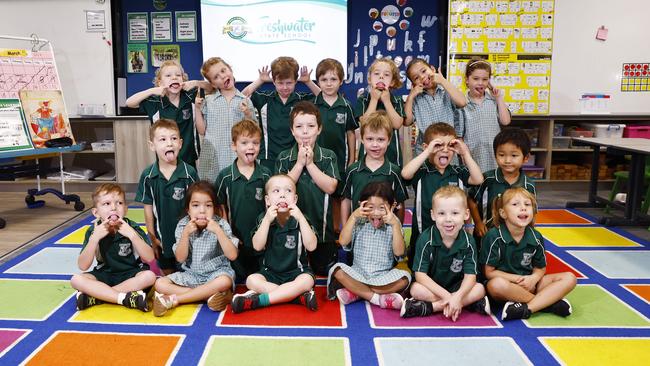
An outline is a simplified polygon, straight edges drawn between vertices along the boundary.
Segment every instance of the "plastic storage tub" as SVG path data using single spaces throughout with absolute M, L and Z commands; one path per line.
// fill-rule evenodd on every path
M 632 138 L 643 138 L 650 139 L 650 126 L 648 125 L 638 125 L 636 126 L 626 126 L 623 133 L 623 137 Z
M 531 166 L 523 166 L 522 168 L 525 174 L 529 177 L 535 179 L 543 179 L 544 177 L 544 169 L 543 167 Z
M 584 126 L 591 128 L 594 132 L 594 137 L 601 138 L 619 138 L 623 137 L 623 132 L 626 124 L 591 124 Z

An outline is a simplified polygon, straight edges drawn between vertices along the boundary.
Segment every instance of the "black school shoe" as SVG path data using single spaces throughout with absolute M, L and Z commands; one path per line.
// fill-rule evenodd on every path
M 526 303 L 514 302 L 508 301 L 504 306 L 502 313 L 501 319 L 504 321 L 518 319 L 527 319 L 531 316 L 531 312 L 528 308 Z
M 472 312 L 478 313 L 484 315 L 489 315 L 491 314 L 491 310 L 490 303 L 487 296 L 484 296 L 483 298 L 479 300 L 474 303 L 467 306 L 467 309 Z
M 413 298 L 408 298 L 403 301 L 402 306 L 400 310 L 400 317 L 405 318 L 418 317 L 422 317 L 429 316 L 433 314 L 433 308 L 431 303 L 421 300 L 417 300 Z
M 332 300 L 332 301 L 336 299 L 336 291 L 344 287 L 342 285 L 333 275 L 328 278 L 327 287 L 327 296 L 328 300 Z
M 126 296 L 122 302 L 122 305 L 128 308 L 138 309 L 144 312 L 149 312 L 148 302 L 147 304 L 146 294 L 142 291 L 131 291 L 126 294 Z
M 76 301 L 76 305 L 78 309 L 79 310 L 83 310 L 89 307 L 96 305 L 102 304 L 105 303 L 101 300 L 94 297 L 81 292 L 77 293 Z
M 569 301 L 565 298 L 559 300 L 553 304 L 541 310 L 542 312 L 551 313 L 564 317 L 566 317 L 572 314 L 572 307 Z
M 315 292 L 313 290 L 305 292 L 293 300 L 292 299 L 291 303 L 299 305 L 302 305 L 308 308 L 309 310 L 314 311 L 318 310 L 318 306 L 316 297 Z

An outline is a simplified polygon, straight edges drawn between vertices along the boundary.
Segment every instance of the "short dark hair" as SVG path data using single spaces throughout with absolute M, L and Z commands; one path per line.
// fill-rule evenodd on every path
M 520 149 L 523 155 L 525 156 L 530 155 L 531 145 L 530 139 L 527 133 L 523 130 L 519 128 L 512 127 L 508 127 L 500 131 L 495 137 L 493 141 L 493 149 L 495 156 L 497 151 L 498 147 L 507 143 L 511 143 Z
M 187 214 L 189 211 L 190 204 L 192 199 L 192 195 L 196 192 L 204 193 L 208 195 L 212 201 L 216 214 L 217 199 L 216 194 L 214 190 L 213 184 L 210 183 L 204 180 L 192 183 L 188 188 L 185 197 L 184 212 Z
M 395 196 L 394 191 L 390 183 L 386 181 L 377 181 L 369 183 L 363 188 L 361 193 L 359 202 L 365 201 L 374 196 L 379 197 L 385 200 L 391 207 L 395 202 Z
M 322 124 L 320 115 L 319 108 L 315 106 L 312 102 L 308 101 L 301 101 L 294 104 L 294 105 L 291 111 L 289 120 L 290 124 L 290 129 L 293 129 L 294 121 L 296 117 L 300 114 L 310 115 L 314 115 L 316 118 L 318 127 L 320 128 Z

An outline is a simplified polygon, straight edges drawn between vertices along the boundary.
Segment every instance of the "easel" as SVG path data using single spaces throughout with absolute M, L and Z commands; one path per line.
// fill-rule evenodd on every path
M 74 209 L 81 212 L 85 207 L 79 196 L 74 194 L 66 194 L 65 189 L 65 184 L 62 153 L 73 151 L 82 151 L 82 145 L 73 145 L 71 146 L 56 148 L 35 148 L 11 151 L 0 152 L 0 161 L 9 159 L 13 159 L 21 157 L 27 159 L 35 159 L 37 166 L 36 174 L 37 182 L 37 189 L 28 189 L 25 199 L 28 208 L 36 208 L 41 207 L 46 203 L 42 200 L 36 200 L 35 197 L 51 193 L 55 195 L 68 204 L 74 201 Z M 59 167 L 61 183 L 61 191 L 49 188 L 43 189 L 41 187 L 40 169 L 38 169 L 39 158 L 49 157 L 47 156 L 58 155 L 59 159 Z M 30 42 L 32 46 L 32 52 L 37 52 L 48 46 L 53 57 L 54 53 L 50 41 L 43 39 L 39 39 L 37 35 L 33 34 L 29 38 L 0 35 L 0 39 L 11 40 L 22 42 Z M 7 225 L 4 219 L 0 218 L 0 229 Z M 30 175 L 30 171 L 19 174 L 23 176 Z M 54 67 L 58 79 L 58 71 L 56 68 L 56 63 L 54 63 Z

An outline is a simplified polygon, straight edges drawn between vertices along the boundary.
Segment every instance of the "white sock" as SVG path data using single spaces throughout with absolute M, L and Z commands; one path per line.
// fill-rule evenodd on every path
M 379 306 L 380 304 L 380 298 L 378 294 L 376 293 L 375 292 L 370 300 L 370 302 L 371 304 Z
M 125 299 L 127 294 L 123 292 L 122 292 L 118 294 L 117 303 L 117 304 L 121 305 L 122 304 L 124 299 Z

